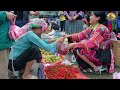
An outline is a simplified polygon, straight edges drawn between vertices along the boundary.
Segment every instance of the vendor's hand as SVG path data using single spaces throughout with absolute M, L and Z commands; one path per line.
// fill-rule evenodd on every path
M 69 50 L 74 48 L 76 44 L 77 43 L 70 43 L 68 46 L 68 48 Z
M 64 34 L 63 37 L 66 38 L 70 38 L 71 36 L 72 35 L 68 35 Z
M 63 37 L 68 36 L 65 34 L 60 35 Z
M 56 43 L 63 43 L 65 38 L 63 37 L 59 38 L 56 40 Z
M 6 12 L 7 16 L 8 19 L 12 21 L 15 17 L 16 17 L 18 16 L 11 12 Z
M 80 42 L 79 43 L 75 43 L 77 44 L 73 47 L 76 48 L 84 48 L 84 43 Z
M 68 35 L 66 34 L 61 34 L 63 35 L 61 36 L 66 38 Z

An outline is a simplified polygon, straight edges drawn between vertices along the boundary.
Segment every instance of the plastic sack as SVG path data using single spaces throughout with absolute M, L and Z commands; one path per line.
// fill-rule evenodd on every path
M 68 52 L 67 46 L 69 46 L 63 43 L 58 43 L 56 49 L 58 54 L 62 55 L 66 55 Z
M 113 75 L 113 79 L 120 79 L 120 72 L 118 73 L 119 72 L 115 72 Z
M 65 60 L 60 64 L 65 65 L 73 65 L 73 62 L 72 64 L 70 60 Z
M 28 23 L 26 24 L 20 28 L 22 29 L 20 30 L 28 31 L 30 28 L 30 24 Z
M 14 22 L 13 20 L 11 27 L 10 25 L 10 29 L 8 33 L 9 34 L 9 38 L 12 40 L 16 40 L 18 38 L 23 34 L 26 33 L 26 30 L 23 30 L 19 27 L 15 25 L 16 18 L 15 17 Z

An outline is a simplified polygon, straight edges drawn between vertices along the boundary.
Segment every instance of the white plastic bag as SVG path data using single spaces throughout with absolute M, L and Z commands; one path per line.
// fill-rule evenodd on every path
M 69 60 L 74 63 L 75 61 L 76 63 L 76 59 L 73 53 L 72 52 L 68 52 L 65 57 L 65 59 Z
M 65 60 L 61 63 L 64 65 L 71 65 L 74 64 L 69 61 L 69 60 Z
M 120 79 L 120 72 L 118 73 L 119 72 L 115 72 L 113 75 L 113 79 Z

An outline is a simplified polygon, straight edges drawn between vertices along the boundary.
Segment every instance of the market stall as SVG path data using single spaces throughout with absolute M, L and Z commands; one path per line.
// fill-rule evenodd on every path
M 40 51 L 42 55 L 42 59 L 38 69 L 38 78 L 41 79 L 89 79 L 89 78 L 82 74 L 80 71 L 78 64 L 75 59 L 74 55 L 70 52 L 68 51 L 69 52 L 62 50 L 64 51 L 60 51 L 64 48 L 65 48 L 65 44 L 67 44 L 67 39 L 66 41 L 65 39 L 64 44 L 59 44 L 57 47 L 57 52 L 54 53 L 46 51 L 42 49 L 40 49 Z M 56 35 L 56 36 L 53 37 L 55 38 L 60 37 Z M 68 52 L 69 54 L 71 53 L 71 55 L 68 56 Z

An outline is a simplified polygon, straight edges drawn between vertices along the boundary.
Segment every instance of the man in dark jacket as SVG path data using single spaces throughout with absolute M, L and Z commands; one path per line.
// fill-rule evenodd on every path
M 31 15 L 38 16 L 40 14 L 36 11 L 14 11 L 14 14 L 18 15 L 17 16 L 16 21 L 16 25 L 20 27 L 21 27 L 27 23 L 29 22 L 29 13 Z
M 27 23 L 28 23 L 29 19 L 28 14 L 29 16 L 29 11 L 14 11 L 14 14 L 18 15 L 17 16 L 16 21 L 16 25 L 20 27 L 21 27 Z

